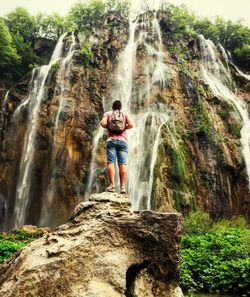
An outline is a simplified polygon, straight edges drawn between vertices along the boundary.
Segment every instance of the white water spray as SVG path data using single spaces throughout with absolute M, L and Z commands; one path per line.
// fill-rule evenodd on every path
M 66 100 L 65 96 L 65 92 L 67 89 L 65 84 L 66 82 L 66 78 L 68 77 L 72 60 L 76 47 L 77 44 L 75 35 L 72 31 L 71 37 L 72 35 L 72 42 L 65 58 L 63 59 L 62 64 L 59 71 L 59 75 L 61 82 L 59 85 L 59 99 L 60 97 L 59 106 L 56 116 L 54 130 L 54 134 L 55 134 L 58 128 L 59 120 L 61 112 L 62 112 L 65 105 Z
M 26 210 L 28 205 L 29 199 L 29 194 L 31 179 L 31 173 L 34 153 L 35 147 L 35 138 L 36 134 L 40 108 L 41 103 L 44 98 L 46 91 L 46 80 L 49 72 L 52 66 L 57 60 L 61 58 L 63 49 L 63 40 L 66 35 L 66 33 L 59 38 L 56 46 L 50 61 L 49 65 L 42 66 L 38 69 L 34 70 L 32 76 L 33 80 L 31 83 L 32 86 L 28 97 L 25 101 L 25 105 L 29 103 L 29 111 L 28 124 L 24 140 L 24 144 L 23 148 L 18 181 L 17 185 L 17 189 L 14 213 L 14 223 L 15 227 L 19 226 L 25 223 Z M 20 109 L 15 112 L 19 113 Z
M 203 79 L 206 81 L 214 93 L 216 95 L 232 103 L 236 110 L 239 114 L 241 118 L 242 122 L 241 136 L 242 152 L 245 160 L 246 168 L 248 176 L 249 184 L 249 190 L 250 188 L 250 121 L 247 107 L 246 103 L 241 100 L 233 93 L 232 89 L 234 86 L 232 78 L 229 69 L 225 68 L 222 61 L 219 56 L 215 46 L 210 40 L 206 40 L 203 36 L 200 36 L 201 50 L 202 56 L 203 58 L 201 62 L 200 68 Z
M 109 101 L 104 104 L 105 108 L 110 107 L 112 102 L 118 99 L 122 101 L 123 110 L 129 114 L 135 123 L 135 126 L 130 133 L 128 130 L 129 146 L 128 177 L 128 192 L 131 199 L 134 209 L 150 209 L 152 205 L 152 192 L 154 177 L 154 168 L 156 163 L 158 148 L 160 144 L 162 127 L 169 121 L 169 109 L 164 105 L 158 103 L 157 99 L 153 97 L 152 90 L 160 92 L 166 85 L 166 81 L 170 78 L 171 74 L 169 69 L 164 60 L 164 55 L 160 28 L 155 14 L 151 15 L 141 16 L 130 22 L 128 43 L 120 55 L 117 69 L 115 73 L 116 80 Z M 139 61 L 136 55 L 138 46 L 143 47 L 146 55 L 145 61 Z M 95 156 L 98 143 L 102 133 L 98 132 L 94 140 L 92 155 Z M 95 158 L 93 156 L 91 166 L 91 175 L 88 188 L 91 189 L 94 175 L 93 172 L 94 168 Z M 144 78 L 145 84 L 135 84 L 135 79 L 140 76 Z M 136 64 L 141 66 L 135 68 Z
M 5 108 L 7 103 L 10 90 L 8 90 L 5 95 L 2 105 L 2 108 Z
M 55 118 L 55 122 L 53 132 L 53 136 L 51 158 L 52 163 L 54 158 L 58 151 L 58 144 L 57 144 L 60 120 L 60 116 L 63 111 L 67 101 L 67 97 L 68 85 L 67 83 L 69 75 L 72 62 L 72 58 L 75 52 L 77 44 L 76 38 L 74 32 L 71 33 L 72 42 L 67 52 L 66 56 L 62 59 L 60 68 L 58 72 L 59 83 L 57 85 L 55 91 L 59 99 L 59 104 L 57 112 Z M 51 209 L 53 206 L 53 199 L 55 195 L 56 183 L 54 179 L 50 178 L 48 182 L 44 197 L 43 196 L 42 206 L 39 223 L 40 226 L 45 226 L 50 224 L 51 216 Z M 59 145 L 59 149 L 61 148 Z

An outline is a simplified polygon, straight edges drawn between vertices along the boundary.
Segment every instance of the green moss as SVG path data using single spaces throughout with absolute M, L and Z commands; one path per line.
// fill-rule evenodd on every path
M 172 161 L 172 165 L 171 172 L 174 179 L 179 182 L 184 182 L 187 171 L 187 168 L 185 158 L 185 152 L 184 147 L 183 145 L 179 145 L 172 151 L 172 155 L 171 157 Z
M 180 58 L 182 59 L 186 59 L 186 58 L 188 54 L 188 52 L 186 48 L 179 47 L 177 46 L 171 45 L 167 47 L 170 54 L 175 55 Z
M 91 45 L 89 43 L 85 43 L 85 45 L 81 48 L 80 53 L 80 59 L 83 64 L 85 67 L 89 67 L 92 59 L 93 59 L 93 54 L 91 50 Z
M 233 123 L 235 124 L 230 123 L 229 125 L 228 123 L 228 129 L 229 133 L 233 135 L 234 137 L 239 138 L 241 137 L 241 133 L 242 125 L 238 123 Z
M 54 63 L 51 67 L 51 71 L 53 72 L 57 72 L 59 70 L 60 66 L 60 60 L 58 60 L 58 61 Z
M 228 116 L 228 111 L 224 110 L 222 110 L 218 112 L 218 114 L 221 118 L 222 120 L 226 120 Z
M 189 213 L 185 218 L 184 230 L 185 234 L 194 235 L 199 235 L 206 234 L 209 230 L 212 224 L 209 214 L 200 210 L 197 211 Z
M 210 121 L 206 111 L 202 103 L 203 102 L 199 102 L 194 106 L 189 108 L 190 111 L 193 116 L 195 123 L 195 131 L 196 135 L 201 136 L 208 136 L 212 133 L 213 129 L 212 125 Z

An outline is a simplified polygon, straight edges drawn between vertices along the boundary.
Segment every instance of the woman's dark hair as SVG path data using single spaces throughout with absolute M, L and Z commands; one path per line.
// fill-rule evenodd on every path
M 112 107 L 113 110 L 121 110 L 122 106 L 121 101 L 119 100 L 117 100 L 113 102 Z

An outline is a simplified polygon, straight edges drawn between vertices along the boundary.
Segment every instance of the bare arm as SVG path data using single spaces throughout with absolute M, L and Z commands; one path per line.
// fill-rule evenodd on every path
M 103 128 L 107 128 L 107 123 L 108 125 L 107 119 L 107 118 L 108 117 L 104 116 L 101 121 L 100 124 Z
M 132 120 L 132 118 L 131 120 L 128 116 L 127 119 L 126 129 L 130 129 L 134 127 L 134 122 Z

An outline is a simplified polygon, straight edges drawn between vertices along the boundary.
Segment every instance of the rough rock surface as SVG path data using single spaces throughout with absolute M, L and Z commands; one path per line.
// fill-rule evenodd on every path
M 186 35 L 181 38 L 174 37 L 176 32 L 167 15 L 161 13 L 158 18 L 161 29 L 165 62 L 171 75 L 163 89 L 159 84 L 154 85 L 149 96 L 140 97 L 140 92 L 146 85 L 148 75 L 143 70 L 147 60 L 146 47 L 138 46 L 136 55 L 131 108 L 137 113 L 142 98 L 154 107 L 163 105 L 171 110 L 171 119 L 168 127 L 161 127 L 161 138 L 154 170 L 154 178 L 151 197 L 153 209 L 164 212 L 174 210 L 186 213 L 197 208 L 210 213 L 213 217 L 245 215 L 250 216 L 250 200 L 249 187 L 245 163 L 243 156 L 240 136 L 241 119 L 232 104 L 214 94 L 209 86 L 200 76 L 200 64 L 203 60 L 199 40 Z M 25 224 L 56 227 L 66 221 L 83 196 L 88 197 L 88 192 L 101 192 L 107 187 L 105 148 L 105 137 L 99 141 L 97 153 L 95 155 L 95 180 L 90 191 L 88 185 L 93 155 L 94 140 L 100 120 L 115 87 L 116 72 L 120 55 L 125 47 L 128 39 L 128 23 L 125 18 L 121 22 L 115 17 L 117 24 L 112 23 L 111 15 L 104 26 L 93 29 L 90 35 L 80 32 L 76 35 L 79 43 L 70 63 L 67 75 L 61 72 L 62 60 L 52 68 L 46 84 L 46 94 L 40 108 L 30 180 L 29 199 L 25 213 Z M 0 82 L 0 230 L 7 231 L 15 227 L 15 207 L 23 146 L 28 123 L 28 111 L 24 108 L 19 117 L 15 117 L 15 110 L 27 96 L 29 79 L 24 81 L 17 84 Z M 237 97 L 246 103 L 250 113 L 250 103 L 249 99 L 250 81 L 240 75 L 234 66 L 223 60 L 226 67 L 231 67 L 231 74 L 236 87 L 232 89 Z M 62 97 L 65 99 L 59 121 L 59 125 L 55 132 L 55 120 Z M 72 35 L 69 33 L 64 42 L 65 55 L 71 43 Z M 91 52 L 87 57 L 83 54 L 87 49 L 86 44 L 91 45 Z M 152 149 L 152 145 L 146 145 L 145 153 L 149 154 Z M 146 164 L 143 169 L 149 175 L 150 166 Z M 6 93 L 9 89 L 8 97 L 4 105 Z M 150 129 L 150 115 L 147 122 Z
M 31 243 L 18 253 L 7 263 L 0 267 L 0 296 L 4 297 L 11 296 L 19 297 L 32 296 L 59 296 L 110 297 L 127 296 L 148 297 L 153 296 L 172 297 L 183 296 L 178 284 L 180 269 L 180 243 L 182 231 L 182 216 L 177 213 L 160 213 L 153 211 L 132 211 L 128 197 L 117 194 L 103 193 L 90 196 L 90 201 L 84 202 L 78 205 L 68 223 L 60 226 L 53 232 Z

